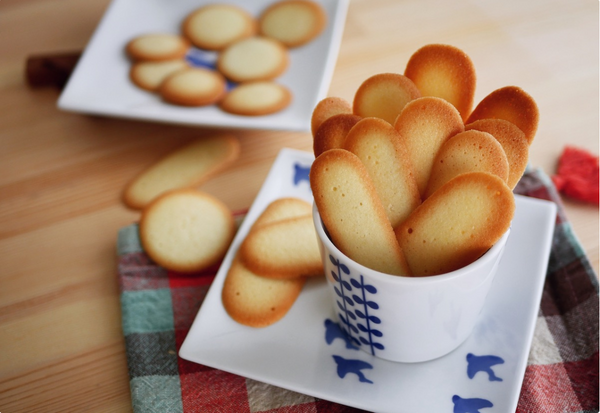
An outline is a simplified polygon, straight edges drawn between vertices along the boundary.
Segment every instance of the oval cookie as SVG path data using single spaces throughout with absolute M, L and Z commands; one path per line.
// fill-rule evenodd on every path
M 312 214 L 312 207 L 309 203 L 298 198 L 290 197 L 285 198 L 280 198 L 271 202 L 264 210 L 254 223 L 251 229 L 254 229 L 266 224 L 291 218 L 310 215 Z
M 193 142 L 169 154 L 145 170 L 126 186 L 123 196 L 123 200 L 128 207 L 135 209 L 143 208 L 159 195 L 171 190 L 200 184 L 215 174 L 228 166 L 238 158 L 240 150 L 240 145 L 238 140 L 235 136 L 227 134 L 217 134 Z
M 246 268 L 238 258 L 234 259 L 225 279 L 222 291 L 222 301 L 225 309 L 232 319 L 241 324 L 257 328 L 266 327 L 282 319 L 291 308 L 299 295 L 306 281 L 305 276 L 292 279 L 276 279 L 263 277 L 255 274 Z
M 271 81 L 258 81 L 254 82 L 250 82 L 239 85 L 229 92 L 220 103 L 220 107 L 225 111 L 233 114 L 249 116 L 257 116 L 270 114 L 278 112 L 284 109 L 290 104 L 292 97 L 291 92 L 284 86 Z
M 181 59 L 154 62 L 156 61 L 150 61 L 136 62 L 132 67 L 130 71 L 130 79 L 140 88 L 150 91 L 157 91 L 162 83 L 167 77 L 180 70 L 189 68 L 189 66 L 185 60 Z
M 261 34 L 278 40 L 286 46 L 291 48 L 300 46 L 309 42 L 319 35 L 325 27 L 327 19 L 326 14 L 322 7 L 318 4 L 312 1 L 306 0 L 285 0 L 283 1 L 275 2 L 262 13 L 259 19 L 259 29 Z
M 354 125 L 360 121 L 361 117 L 351 114 L 343 113 L 341 114 L 335 115 L 325 120 L 320 126 L 314 136 L 313 143 L 313 150 L 315 157 L 329 149 L 342 148 L 347 135 Z
M 353 114 L 363 117 L 378 117 L 393 125 L 399 114 L 407 103 L 421 96 L 420 92 L 413 82 L 407 77 L 400 74 L 390 73 L 381 73 L 373 76 L 364 81 L 356 91 L 353 103 Z
M 234 82 L 245 82 L 259 80 L 270 80 L 275 78 L 282 74 L 287 68 L 289 64 L 289 58 L 288 53 L 281 43 L 273 39 L 262 37 L 253 37 L 236 42 L 226 48 L 219 56 L 217 62 L 217 66 L 220 72 L 229 79 Z
M 178 35 L 163 33 L 154 33 L 150 34 L 141 35 L 133 39 L 127 44 L 126 49 L 127 54 L 134 60 L 151 61 L 157 61 L 179 59 L 183 58 L 186 54 L 190 46 L 189 41 L 183 37 Z
M 530 146 L 533 141 L 538 127 L 539 117 L 539 111 L 536 103 L 533 98 L 522 89 L 515 86 L 508 86 L 495 90 L 488 95 L 478 104 L 469 117 L 467 123 L 472 123 L 477 120 L 484 119 L 502 119 L 511 122 L 524 132 Z
M 480 172 L 473 172 L 458 176 L 447 183 L 421 204 L 396 230 L 398 241 L 415 276 L 428 276 L 446 273 L 463 267 L 473 262 L 488 250 L 509 229 L 515 208 L 514 196 L 503 180 L 491 174 Z
M 435 96 L 446 100 L 456 107 L 464 121 L 469 115 L 473 106 L 476 83 L 476 74 L 474 65 L 468 55 L 461 50 L 453 46 L 441 44 L 430 44 L 419 49 L 410 58 L 405 69 L 404 75 L 411 79 L 420 91 L 422 96 Z
M 448 139 L 458 133 L 464 131 L 464 125 L 459 113 L 455 107 L 443 99 L 435 97 L 422 97 L 409 102 L 396 120 L 394 125 L 407 149 L 421 197 L 424 196 L 434 159 L 442 144 Z
M 508 161 L 509 167 L 509 175 L 507 181 L 508 186 L 513 190 L 527 168 L 529 153 L 529 144 L 525 135 L 517 126 L 503 119 L 481 119 L 465 126 L 465 130 L 477 130 L 489 133 L 502 145 Z
M 374 270 L 395 275 L 410 275 L 405 258 L 395 238 L 394 232 L 372 182 L 365 167 L 357 156 L 343 149 L 332 149 L 321 154 L 313 163 L 310 174 L 310 182 L 316 204 L 323 223 L 336 247 L 347 256 L 358 263 Z
M 277 221 L 252 229 L 240 247 L 239 254 L 241 260 L 248 269 L 256 274 L 271 278 L 295 278 L 301 276 L 314 276 L 324 274 L 317 236 L 311 214 Z
M 350 131 L 345 140 L 343 148 L 355 154 L 365 166 L 372 180 L 391 225 L 395 227 L 405 220 L 408 216 L 421 202 L 419 191 L 413 174 L 410 160 L 406 149 L 400 140 L 398 133 L 390 124 L 380 118 L 365 118 L 358 122 Z
M 231 242 L 235 231 L 235 224 L 232 214 L 223 202 L 208 194 L 192 189 L 183 189 L 170 192 L 158 198 L 143 210 L 139 224 L 140 238 L 145 251 L 154 261 L 165 268 L 180 272 L 194 272 L 202 270 L 216 263 L 223 257 Z
M 221 50 L 233 43 L 237 41 L 251 36 L 256 33 L 257 27 L 255 19 L 248 13 L 244 10 L 233 5 L 221 4 L 210 4 L 194 11 L 187 16 L 182 25 L 182 30 L 185 36 L 196 46 L 202 49 L 215 50 Z
M 163 99 L 170 103 L 186 106 L 203 106 L 212 104 L 217 102 L 226 94 L 226 84 L 225 80 L 218 72 L 203 68 L 190 68 L 178 71 L 166 78 L 160 85 L 159 92 Z
M 318 129 L 324 121 L 335 115 L 342 114 L 352 114 L 352 107 L 350 103 L 343 98 L 335 97 L 328 97 L 321 100 L 314 108 L 311 118 L 311 130 L 313 137 L 314 137 Z
M 448 181 L 461 174 L 469 172 L 486 172 L 497 176 L 507 183 L 509 172 L 509 166 L 507 158 L 502 146 L 493 136 L 488 133 L 474 130 L 459 133 L 447 140 L 441 147 L 434 161 L 425 196 L 427 198 Z

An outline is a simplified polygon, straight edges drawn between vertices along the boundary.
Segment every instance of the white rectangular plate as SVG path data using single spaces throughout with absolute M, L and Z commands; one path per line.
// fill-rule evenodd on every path
M 336 62 L 344 26 L 349 0 L 316 0 L 322 5 L 328 16 L 327 26 L 318 38 L 303 46 L 290 50 L 290 64 L 286 72 L 275 80 L 290 89 L 293 95 L 292 103 L 285 109 L 272 115 L 251 117 L 232 115 L 222 111 L 214 105 L 205 107 L 182 107 L 162 102 L 159 96 L 136 87 L 129 78 L 131 63 L 124 51 L 127 42 L 137 36 L 148 33 L 161 32 L 179 34 L 181 23 L 190 12 L 206 4 L 215 3 L 208 0 L 113 0 L 86 48 L 58 102 L 59 108 L 70 111 L 151 121 L 191 125 L 250 129 L 309 130 L 312 112 L 317 103 L 326 96 Z M 275 0 L 227 0 L 228 4 L 237 5 L 256 16 Z M 205 53 L 206 59 L 216 59 L 216 53 Z
M 364 352 L 346 348 L 345 341 L 329 332 L 326 340 L 326 320 L 335 320 L 332 303 L 323 278 L 309 281 L 289 313 L 277 323 L 266 328 L 256 329 L 238 324 L 228 316 L 221 303 L 221 289 L 232 259 L 255 219 L 270 202 L 281 197 L 294 196 L 312 202 L 307 173 L 313 160 L 312 154 L 283 148 L 277 158 L 264 184 L 232 244 L 180 351 L 181 358 L 312 396 L 363 409 L 380 412 L 429 412 L 468 413 L 486 407 L 486 413 L 515 411 L 536 321 L 548 262 L 557 206 L 550 202 L 516 195 L 516 211 L 509 240 L 487 302 L 473 333 L 458 349 L 443 357 L 432 361 L 412 364 L 396 363 L 378 359 Z M 339 371 L 333 355 L 348 360 L 358 360 L 360 370 Z

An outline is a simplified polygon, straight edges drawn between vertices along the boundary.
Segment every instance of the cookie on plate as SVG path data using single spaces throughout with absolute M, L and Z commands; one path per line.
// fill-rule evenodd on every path
M 223 202 L 211 195 L 197 190 L 187 188 L 169 192 L 159 197 L 142 211 L 139 227 L 141 243 L 147 254 L 157 263 L 164 268 L 185 273 L 201 271 L 218 262 L 225 254 L 233 238 L 235 231 L 235 225 L 232 213 Z
M 127 44 L 126 49 L 127 54 L 134 60 L 149 61 L 158 61 L 180 59 L 185 56 L 190 46 L 190 42 L 183 37 L 178 35 L 165 33 L 153 33 L 141 35 L 133 39 Z
M 261 214 L 255 221 L 252 227 L 252 229 L 258 228 L 263 225 L 291 218 L 302 216 L 311 215 L 312 213 L 312 208 L 311 204 L 301 199 L 293 197 L 288 197 L 284 198 L 280 198 L 273 201 L 265 208 Z
M 271 278 L 294 278 L 302 276 L 315 276 L 323 274 L 323 264 L 321 258 L 317 236 L 311 214 L 277 221 L 252 229 L 240 247 L 239 256 L 246 268 L 258 275 Z
M 180 70 L 188 68 L 190 67 L 184 59 L 175 59 L 177 60 L 154 61 L 141 61 L 133 64 L 130 71 L 130 78 L 134 84 L 143 89 L 150 91 L 157 91 L 162 83 L 167 77 Z
M 277 39 L 286 46 L 291 48 L 300 46 L 309 42 L 318 36 L 326 26 L 327 18 L 325 11 L 318 3 L 307 0 L 285 0 L 283 1 L 275 2 L 262 13 L 259 19 L 259 30 L 262 35 Z
M 161 84 L 158 90 L 163 99 L 167 102 L 184 106 L 204 106 L 216 103 L 226 95 L 226 81 L 220 73 L 212 70 L 198 67 L 190 68 L 178 71 L 167 77 Z
M 202 49 L 215 50 L 221 50 L 233 43 L 239 40 L 252 36 L 256 33 L 257 27 L 256 20 L 247 12 L 241 8 L 233 5 L 223 4 L 211 4 L 202 7 L 188 14 L 182 25 L 182 30 L 185 36 L 196 46 Z
M 225 279 L 222 291 L 222 301 L 225 309 L 232 319 L 241 324 L 252 327 L 259 328 L 266 327 L 282 319 L 289 311 L 298 297 L 306 281 L 306 277 L 299 277 L 291 279 L 276 279 L 263 277 L 255 274 L 244 266 L 240 259 L 235 257 Z
M 287 49 L 277 40 L 265 37 L 257 36 L 235 42 L 220 53 L 217 62 L 217 68 L 224 76 L 234 82 L 244 82 L 262 80 L 271 80 L 282 74 L 287 68 L 289 64 L 289 58 Z
M 223 99 L 220 103 L 220 107 L 225 111 L 234 114 L 248 116 L 259 116 L 271 114 L 281 111 L 289 105 L 292 99 L 292 95 L 288 88 L 280 84 L 270 81 L 255 81 L 241 84 L 230 91 Z

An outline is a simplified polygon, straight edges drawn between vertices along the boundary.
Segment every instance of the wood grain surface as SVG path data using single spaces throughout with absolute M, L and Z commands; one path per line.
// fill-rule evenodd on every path
M 139 213 L 127 209 L 119 199 L 125 184 L 167 152 L 212 131 L 208 129 L 177 126 L 66 113 L 56 108 L 59 91 L 53 88 L 30 89 L 23 78 L 26 59 L 32 55 L 83 50 L 110 1 L 106 0 L 0 0 L 0 412 L 131 412 L 128 376 L 121 325 L 115 246 L 118 229 L 138 219 Z M 352 0 L 329 95 L 352 99 L 355 90 L 368 76 L 383 72 L 402 72 L 410 55 L 426 43 L 449 43 L 466 51 L 476 65 L 478 76 L 476 103 L 493 90 L 506 85 L 519 85 L 535 98 L 541 111 L 540 124 L 529 162 L 551 175 L 555 172 L 557 161 L 565 145 L 574 145 L 598 155 L 598 2 L 594 0 L 456 0 Z M 201 187 L 224 201 L 233 211 L 251 205 L 278 151 L 283 147 L 311 150 L 312 142 L 309 133 L 269 131 L 234 131 L 241 141 L 242 150 L 239 162 Z M 597 273 L 598 269 L 598 207 L 564 198 L 567 215 Z

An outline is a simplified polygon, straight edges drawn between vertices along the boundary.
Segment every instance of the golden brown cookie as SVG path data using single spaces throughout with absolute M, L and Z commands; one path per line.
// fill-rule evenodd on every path
M 258 36 L 241 40 L 232 44 L 220 53 L 217 62 L 218 70 L 226 77 L 234 82 L 245 82 L 261 80 L 271 80 L 283 74 L 289 65 L 289 57 L 287 49 L 277 40 L 265 37 Z
M 529 144 L 533 142 L 538 126 L 539 118 L 539 111 L 536 103 L 532 97 L 521 88 L 514 86 L 508 86 L 496 90 L 487 95 L 476 107 L 470 115 L 466 123 L 472 123 L 481 119 L 502 119 L 511 122 L 524 132 Z
M 361 120 L 361 117 L 347 113 L 334 115 L 324 121 L 320 126 L 314 135 L 313 144 L 313 150 L 315 157 L 327 150 L 337 148 L 342 148 L 346 136 L 355 124 Z
M 361 117 L 378 117 L 393 125 L 399 114 L 407 103 L 421 96 L 420 92 L 413 82 L 407 77 L 400 74 L 392 73 L 382 73 L 373 76 L 365 80 L 356 91 L 353 103 L 353 113 Z
M 325 12 L 321 5 L 315 2 L 307 0 L 285 0 L 283 1 L 275 2 L 262 13 L 259 19 L 259 30 L 262 35 L 273 38 L 278 40 L 286 46 L 291 48 L 300 46 L 309 42 L 315 38 L 322 32 L 326 25 L 327 21 L 327 17 Z
M 441 44 L 429 44 L 416 51 L 409 60 L 405 69 L 404 75 L 411 79 L 420 91 L 422 96 L 433 96 L 443 98 L 455 106 L 464 121 L 469 115 L 473 106 L 476 83 L 476 74 L 474 65 L 468 55 L 461 50 L 453 46 Z
M 184 106 L 204 106 L 216 103 L 225 96 L 226 90 L 226 81 L 218 72 L 208 69 L 196 67 L 198 68 L 190 68 L 178 71 L 167 77 L 161 84 L 158 90 L 163 99 L 167 102 Z
M 321 124 L 326 120 L 335 115 L 342 114 L 352 114 L 352 105 L 344 99 L 337 97 L 328 97 L 323 99 L 318 103 L 313 111 L 311 119 L 311 130 L 313 137 L 314 137 Z
M 286 108 L 290 103 L 292 99 L 292 94 L 289 89 L 282 85 L 271 81 L 255 81 L 241 84 L 236 87 L 227 94 L 220 103 L 220 107 L 225 111 L 234 114 L 248 116 L 258 116 L 270 114 L 278 112 Z
M 505 153 L 501 145 L 493 136 L 488 133 L 475 130 L 471 130 L 456 134 L 445 142 L 440 148 L 435 158 L 425 194 L 425 198 L 429 197 L 440 187 L 458 175 L 469 172 L 486 172 L 498 176 L 506 183 L 509 175 L 509 164 Z
M 295 217 L 311 215 L 312 213 L 312 205 L 302 199 L 291 197 L 287 197 L 285 198 L 280 198 L 273 201 L 266 207 L 258 218 L 257 218 L 252 226 L 252 230 L 263 225 Z
M 458 133 L 464 131 L 464 126 L 458 110 L 452 105 L 443 99 L 435 97 L 422 97 L 409 102 L 398 117 L 394 125 L 407 149 L 421 197 L 424 196 L 434 159 L 441 145 L 448 139 Z
M 421 202 L 419 191 L 412 172 L 412 168 L 408 153 L 401 141 L 396 130 L 388 122 L 378 118 L 364 118 L 351 129 L 344 142 L 343 148 L 355 154 L 362 162 L 366 168 L 372 180 L 391 225 L 395 227 L 405 220 L 408 216 Z
M 193 272 L 200 271 L 216 263 L 223 257 L 231 242 L 235 232 L 234 220 L 231 212 L 224 203 L 211 195 L 192 189 L 180 189 L 165 194 L 155 200 L 142 211 L 139 227 L 140 239 L 145 252 L 157 263 L 164 268 L 180 272 Z
M 238 253 L 241 260 L 248 269 L 258 275 L 271 278 L 295 278 L 301 276 L 315 276 L 323 274 L 323 264 L 321 258 L 317 236 L 311 215 L 304 215 L 265 224 L 251 230 L 242 244 Z
M 343 149 L 332 149 L 321 154 L 313 163 L 310 174 L 310 182 L 316 204 L 323 223 L 336 247 L 347 256 L 358 263 L 374 270 L 395 275 L 411 275 L 402 251 L 397 242 L 391 225 L 387 217 L 386 212 L 378 197 L 375 187 L 365 167 L 357 156 Z
M 465 130 L 477 130 L 489 133 L 496 138 L 503 148 L 508 160 L 509 168 L 509 174 L 507 183 L 510 188 L 514 189 L 527 167 L 529 155 L 529 144 L 525 135 L 519 128 L 510 122 L 502 119 L 481 119 L 465 126 Z
M 157 61 L 181 59 L 185 56 L 190 46 L 189 41 L 183 37 L 178 35 L 165 33 L 153 33 L 141 35 L 133 39 L 127 44 L 126 49 L 127 54 L 133 59 L 137 61 Z
M 174 189 L 194 186 L 200 184 L 228 166 L 238 158 L 240 150 L 239 140 L 233 135 L 222 133 L 197 140 L 169 154 L 145 170 L 128 184 L 124 191 L 123 200 L 128 207 L 135 209 L 142 209 L 159 195 Z
M 292 279 L 276 279 L 263 277 L 255 274 L 246 268 L 239 259 L 235 257 L 227 274 L 222 291 L 222 302 L 227 313 L 237 322 L 244 325 L 257 328 L 266 327 L 273 324 L 283 318 L 291 308 L 299 295 L 306 281 L 305 276 Z
M 515 209 L 514 196 L 504 181 L 496 176 L 482 172 L 473 172 L 458 176 L 447 183 L 421 204 L 396 230 L 396 235 L 414 276 L 428 276 L 446 273 L 463 267 L 475 261 L 498 241 L 509 228 Z
M 157 91 L 162 83 L 167 77 L 180 70 L 188 68 L 190 67 L 184 59 L 175 59 L 177 60 L 154 61 L 141 61 L 133 64 L 130 71 L 130 77 L 134 84 L 143 89 L 150 91 Z
M 182 31 L 187 38 L 196 46 L 202 49 L 215 50 L 221 50 L 233 43 L 256 34 L 257 28 L 257 24 L 254 18 L 247 12 L 241 8 L 233 5 L 215 3 L 204 6 L 192 12 L 187 16 L 182 25 Z

